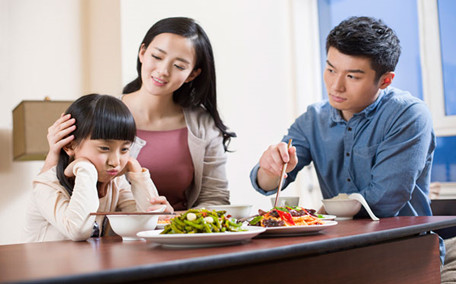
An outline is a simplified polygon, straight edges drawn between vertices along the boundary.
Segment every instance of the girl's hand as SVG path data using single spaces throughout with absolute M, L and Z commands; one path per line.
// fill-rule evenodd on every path
M 73 161 L 65 168 L 64 172 L 65 176 L 70 177 L 74 177 L 73 169 L 76 163 L 83 161 L 86 161 L 90 163 L 92 162 L 85 158 L 78 158 Z
M 151 206 L 147 209 L 148 212 L 152 211 L 157 210 L 165 205 L 166 207 L 165 211 L 163 212 L 169 213 L 173 213 L 174 211 L 173 207 L 172 207 L 164 196 L 159 196 L 157 197 L 152 197 L 150 201 L 151 202 Z
M 142 167 L 136 159 L 132 157 L 130 157 L 127 163 L 123 169 L 121 170 L 117 176 L 121 176 L 129 172 L 135 173 L 139 173 L 142 172 Z

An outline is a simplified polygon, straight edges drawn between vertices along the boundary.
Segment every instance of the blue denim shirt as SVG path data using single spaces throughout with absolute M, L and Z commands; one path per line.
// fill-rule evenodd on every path
M 376 101 L 347 121 L 342 118 L 341 114 L 326 101 L 311 105 L 291 126 L 282 141 L 286 142 L 291 138 L 297 151 L 298 163 L 295 169 L 289 173 L 283 188 L 294 181 L 299 171 L 313 161 L 323 198 L 331 198 L 341 193 L 361 193 L 377 217 L 432 215 L 429 196 L 430 173 L 435 145 L 435 137 L 430 113 L 424 102 L 403 91 L 390 87 L 381 91 Z M 265 195 L 274 195 L 276 191 L 265 191 L 258 187 L 256 180 L 259 164 L 252 169 L 250 177 L 252 184 L 257 191 Z M 368 214 L 363 210 L 360 214 Z

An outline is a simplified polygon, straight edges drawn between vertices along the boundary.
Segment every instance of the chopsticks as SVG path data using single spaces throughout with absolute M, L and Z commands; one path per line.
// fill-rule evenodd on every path
M 277 203 L 279 198 L 279 195 L 283 185 L 284 176 L 286 171 L 287 165 L 289 163 L 284 163 L 281 174 L 278 189 L 276 195 L 275 201 L 274 204 L 274 208 L 277 207 Z M 289 139 L 287 147 L 287 152 L 290 148 L 292 143 L 292 139 Z
M 99 216 L 97 215 L 176 215 L 175 213 L 159 212 L 119 212 L 115 211 L 117 212 L 94 212 L 90 213 L 91 216 L 95 215 Z

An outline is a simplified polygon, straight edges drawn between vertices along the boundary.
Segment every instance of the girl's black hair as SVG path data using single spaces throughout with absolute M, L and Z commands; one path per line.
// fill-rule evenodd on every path
M 399 59 L 401 52 L 400 41 L 394 31 L 380 20 L 370 17 L 350 17 L 331 30 L 326 40 L 326 53 L 332 46 L 342 53 L 348 55 L 366 57 L 370 59 L 372 68 L 376 73 L 375 81 L 378 82 L 379 78 L 387 72 L 394 71 Z
M 191 40 L 195 49 L 196 59 L 194 70 L 201 69 L 201 73 L 192 81 L 184 84 L 174 92 L 173 97 L 174 102 L 186 108 L 191 107 L 198 107 L 202 106 L 207 110 L 214 120 L 215 124 L 223 134 L 223 144 L 226 152 L 232 137 L 236 137 L 236 133 L 227 131 L 227 126 L 223 123 L 217 110 L 216 83 L 215 66 L 213 53 L 210 41 L 203 29 L 192 19 L 184 17 L 172 17 L 160 20 L 149 29 L 140 45 L 139 50 L 141 50 L 141 46 L 147 48 L 154 38 L 156 36 L 163 33 L 170 33 L 182 36 Z M 141 64 L 138 54 L 137 63 L 137 71 L 138 77 L 124 87 L 123 93 L 128 94 L 136 91 L 140 89 L 142 85 L 141 72 L 142 62 Z
M 79 145 L 85 139 L 97 139 L 134 141 L 136 134 L 136 127 L 134 119 L 131 113 L 124 103 L 115 97 L 108 95 L 90 94 L 81 97 L 72 103 L 66 111 L 65 114 L 71 114 L 71 117 L 75 119 L 75 123 L 76 129 L 70 134 L 74 135 L 73 145 Z M 71 161 L 70 158 L 63 149 L 61 149 L 56 170 L 58 179 L 71 196 L 74 186 L 74 178 L 69 178 L 64 175 L 64 171 Z

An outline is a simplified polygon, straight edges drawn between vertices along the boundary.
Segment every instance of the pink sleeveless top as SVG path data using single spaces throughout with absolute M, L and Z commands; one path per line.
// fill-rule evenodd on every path
M 194 167 L 188 145 L 188 130 L 186 127 L 180 129 L 164 131 L 153 131 L 137 130 L 137 136 L 147 142 L 141 151 L 137 159 L 142 167 L 149 169 L 152 179 L 160 195 L 164 195 L 175 210 L 186 210 L 187 202 L 185 192 L 192 187 L 194 175 Z

